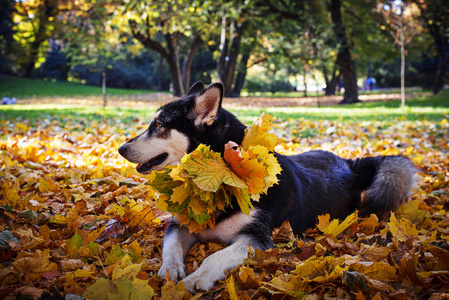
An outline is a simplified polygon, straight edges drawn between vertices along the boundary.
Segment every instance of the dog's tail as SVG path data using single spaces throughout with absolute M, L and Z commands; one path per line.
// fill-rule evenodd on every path
M 416 183 L 415 175 L 417 170 L 409 159 L 403 156 L 381 156 L 377 157 L 370 157 L 353 160 L 349 160 L 350 167 L 356 175 L 358 187 L 363 191 L 362 196 L 362 201 L 360 207 L 360 215 L 367 216 L 374 212 L 379 218 L 383 218 L 391 212 L 396 210 L 401 204 L 406 203 L 411 195 Z

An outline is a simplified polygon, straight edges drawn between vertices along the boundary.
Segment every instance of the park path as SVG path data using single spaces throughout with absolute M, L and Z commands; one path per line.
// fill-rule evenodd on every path
M 225 98 L 222 106 L 231 108 L 248 107 L 286 107 L 307 106 L 311 107 L 336 105 L 343 100 L 343 96 L 334 95 L 336 96 L 291 97 L 251 97 Z M 150 94 L 123 96 L 108 96 L 108 106 L 121 107 L 158 107 L 167 103 L 175 99 L 171 94 L 165 93 L 154 93 Z M 102 96 L 89 96 L 87 97 L 57 97 L 29 98 L 17 100 L 18 104 L 62 104 L 102 106 L 103 102 Z M 358 99 L 364 102 L 400 100 L 400 93 L 395 93 L 389 94 L 385 94 L 378 94 L 360 95 Z M 419 96 L 416 92 L 405 95 L 407 98 Z

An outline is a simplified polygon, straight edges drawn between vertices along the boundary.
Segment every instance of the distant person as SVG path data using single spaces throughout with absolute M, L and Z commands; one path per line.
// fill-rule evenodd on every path
M 338 86 L 338 92 L 342 92 L 343 86 L 343 82 L 344 81 L 340 80 Z
M 374 87 L 374 79 L 371 77 L 370 76 L 367 80 L 368 88 L 371 92 L 372 91 Z
M 10 98 L 5 95 L 4 94 L 2 101 L 1 105 L 2 104 L 5 105 L 9 105 L 16 104 L 16 98 L 14 97 L 15 98 Z

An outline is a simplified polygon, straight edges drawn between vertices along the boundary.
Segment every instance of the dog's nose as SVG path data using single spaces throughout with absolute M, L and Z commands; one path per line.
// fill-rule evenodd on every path
M 121 156 L 125 157 L 127 150 L 126 144 L 123 144 L 123 145 L 119 147 L 118 151 Z

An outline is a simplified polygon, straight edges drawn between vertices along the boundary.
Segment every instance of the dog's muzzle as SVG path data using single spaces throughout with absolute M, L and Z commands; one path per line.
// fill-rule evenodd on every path
M 127 156 L 129 156 L 129 145 L 130 144 L 126 143 L 121 146 L 120 146 L 118 150 L 119 154 L 129 161 L 133 163 L 137 163 L 136 169 L 139 173 L 146 174 L 150 173 L 153 169 L 154 167 L 159 165 L 163 163 L 167 158 L 169 154 L 165 152 L 158 155 L 143 163 L 138 163 L 135 159 L 131 159 Z

